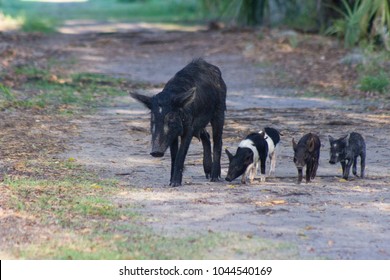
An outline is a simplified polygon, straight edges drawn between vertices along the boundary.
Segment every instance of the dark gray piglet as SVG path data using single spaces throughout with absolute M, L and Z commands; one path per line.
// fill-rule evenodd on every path
M 349 175 L 351 166 L 352 166 L 352 171 L 355 176 L 357 176 L 357 159 L 360 155 L 361 170 L 360 177 L 364 178 L 365 169 L 366 151 L 366 145 L 364 139 L 361 134 L 354 132 L 338 139 L 334 139 L 333 137 L 329 135 L 330 149 L 330 164 L 335 164 L 340 161 L 342 168 L 342 175 L 344 179 L 348 180 Z
M 320 140 L 318 136 L 312 133 L 308 133 L 301 138 L 297 144 L 292 138 L 292 142 L 294 153 L 294 162 L 297 168 L 298 172 L 298 179 L 297 183 L 300 184 L 303 178 L 303 167 L 307 166 L 306 167 L 306 183 L 310 182 L 310 180 L 314 179 L 316 175 L 319 163 L 320 151 L 321 144 Z

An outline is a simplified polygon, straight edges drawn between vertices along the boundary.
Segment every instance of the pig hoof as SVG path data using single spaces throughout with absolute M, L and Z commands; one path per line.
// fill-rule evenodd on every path
M 171 182 L 170 185 L 172 187 L 177 187 L 181 186 L 181 183 L 173 182 Z

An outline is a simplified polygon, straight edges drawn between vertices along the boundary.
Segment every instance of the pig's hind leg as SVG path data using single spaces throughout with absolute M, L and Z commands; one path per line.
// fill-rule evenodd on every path
M 276 154 L 275 149 L 273 152 L 269 154 L 270 164 L 269 176 L 273 176 L 275 175 L 276 159 Z
M 364 151 L 363 150 L 360 156 L 361 158 L 361 178 L 364 178 L 365 176 L 365 166 L 366 152 Z
M 210 175 L 211 175 L 212 165 L 211 146 L 210 137 L 209 133 L 204 129 L 203 129 L 200 134 L 200 138 L 202 142 L 203 150 L 203 166 L 205 174 L 207 179 L 209 179 Z
M 224 110 L 220 109 L 211 121 L 212 130 L 213 138 L 213 156 L 211 174 L 211 181 L 213 182 L 217 182 L 221 176 L 221 165 L 220 163 L 222 147 L 222 138 L 224 122 Z
M 355 157 L 353 161 L 352 171 L 355 176 L 358 177 L 357 172 L 357 157 Z

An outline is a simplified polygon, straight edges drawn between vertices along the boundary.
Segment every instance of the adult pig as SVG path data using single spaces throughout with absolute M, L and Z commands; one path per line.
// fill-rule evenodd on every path
M 226 84 L 222 78 L 220 69 L 200 58 L 194 60 L 177 73 L 166 84 L 161 92 L 151 97 L 131 92 L 131 96 L 142 103 L 151 110 L 151 123 L 152 145 L 151 155 L 155 157 L 162 157 L 169 146 L 171 155 L 171 167 L 170 186 L 176 187 L 181 185 L 185 158 L 193 136 L 202 141 L 203 149 L 203 165 L 206 178 L 211 177 L 211 181 L 218 181 L 221 174 L 220 162 L 222 146 L 222 137 L 226 107 Z M 205 127 L 211 123 L 213 140 L 213 154 L 211 157 L 211 147 L 210 136 Z

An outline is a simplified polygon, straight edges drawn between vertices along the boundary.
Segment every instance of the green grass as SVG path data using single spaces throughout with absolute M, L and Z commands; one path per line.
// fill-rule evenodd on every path
M 366 60 L 367 62 L 360 65 L 357 68 L 359 76 L 357 83 L 358 88 L 363 91 L 368 92 L 383 94 L 390 92 L 390 67 L 388 61 L 390 60 L 390 56 L 389 52 L 383 51 L 374 51 L 368 47 L 364 49 L 364 54 L 367 58 Z
M 15 18 L 22 18 L 22 30 L 29 31 L 50 32 L 66 20 L 82 19 L 104 21 L 117 21 L 115 20 L 129 21 L 170 22 L 194 21 L 200 18 L 200 2 L 195 0 L 185 1 L 170 0 L 164 1 L 156 0 L 134 1 L 102 0 L 89 0 L 84 2 L 62 3 L 55 3 L 35 1 L 3 0 L 2 9 L 5 14 Z
M 43 69 L 31 66 L 24 66 L 14 69 L 15 74 L 21 76 L 28 81 L 23 84 L 23 89 L 14 90 L 14 91 L 0 84 L 0 109 L 11 108 L 30 108 L 51 109 L 70 112 L 88 108 L 92 109 L 107 102 L 111 97 L 127 95 L 126 86 L 126 80 L 114 78 L 102 74 L 86 73 L 81 73 L 63 77 L 58 77 L 52 74 L 51 68 Z
M 9 198 L 3 208 L 15 210 L 20 217 L 27 217 L 34 227 L 40 227 L 40 233 L 32 237 L 34 241 L 14 247 L 9 253 L 20 259 L 161 259 L 234 259 L 248 257 L 255 259 L 293 259 L 298 257 L 297 248 L 291 244 L 271 241 L 255 236 L 248 236 L 242 233 L 226 233 L 208 232 L 192 234 L 162 235 L 155 232 L 147 224 L 147 218 L 138 213 L 138 206 L 130 203 L 124 203 L 122 197 L 131 197 L 133 189 L 121 187 L 117 180 L 99 180 L 96 175 L 86 170 L 71 159 L 62 161 L 44 162 L 27 161 L 19 165 L 19 169 L 29 170 L 30 176 L 5 176 L 1 186 L 7 189 Z M 46 228 L 50 228 L 50 234 L 47 238 Z
M 366 75 L 361 78 L 359 82 L 359 89 L 366 92 L 371 92 L 384 93 L 388 91 L 390 91 L 390 75 L 386 75 L 384 72 L 381 73 L 377 75 Z
M 255 237 L 249 238 L 244 235 L 237 233 L 221 234 L 223 233 L 215 233 L 195 234 L 185 237 L 162 236 L 155 233 L 150 229 L 144 226 L 133 226 L 127 226 L 125 232 L 109 233 L 94 231 L 93 233 L 76 236 L 71 233 L 67 235 L 67 240 L 55 239 L 45 244 L 41 244 L 40 246 L 32 245 L 20 251 L 20 257 L 26 259 L 44 259 L 48 258 L 53 259 L 88 259 L 97 260 L 101 259 L 116 260 L 128 259 L 147 260 L 164 260 L 177 259 L 181 260 L 190 259 L 239 259 L 249 255 L 251 259 L 293 259 L 298 257 L 296 247 L 285 243 L 278 243 Z

